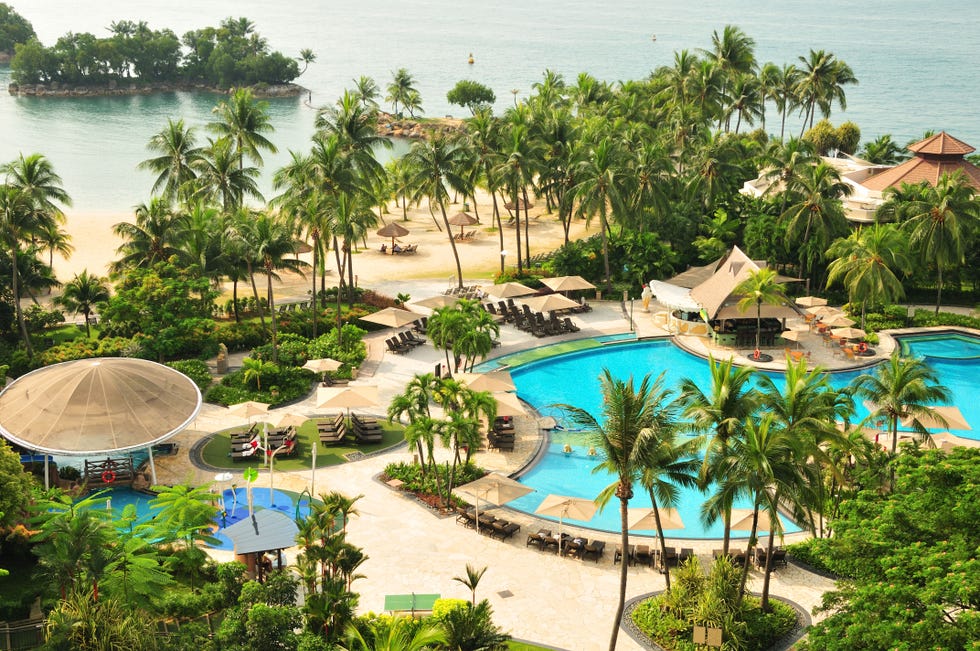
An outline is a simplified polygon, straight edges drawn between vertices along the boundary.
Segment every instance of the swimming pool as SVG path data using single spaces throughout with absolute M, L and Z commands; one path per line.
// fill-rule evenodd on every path
M 600 373 L 607 367 L 615 377 L 626 379 L 632 374 L 637 382 L 649 373 L 654 379 L 663 371 L 666 387 L 675 389 L 683 378 L 690 378 L 703 387 L 710 387 L 711 379 L 707 361 L 685 351 L 666 338 L 594 347 L 537 360 L 510 369 L 520 397 L 545 415 L 552 415 L 561 423 L 562 413 L 552 405 L 564 403 L 574 405 L 596 415 L 601 413 Z M 549 493 L 592 499 L 613 480 L 607 473 L 591 474 L 597 460 L 588 457 L 585 445 L 573 445 L 573 454 L 566 456 L 562 451 L 564 440 L 557 433 L 542 459 L 519 479 L 536 491 L 507 505 L 531 514 Z M 955 333 L 953 342 L 938 334 L 926 338 L 904 337 L 901 343 L 909 354 L 925 356 L 936 370 L 941 382 L 951 389 L 953 405 L 958 406 L 970 422 L 980 423 L 980 404 L 973 399 L 969 378 L 975 378 L 980 364 L 980 339 Z M 696 490 L 685 490 L 678 510 L 685 525 L 684 529 L 666 532 L 671 536 L 681 538 L 716 538 L 721 536 L 721 524 L 704 529 L 700 522 L 700 508 L 705 496 Z M 611 504 L 587 523 L 577 522 L 573 524 L 608 531 L 618 531 L 620 526 L 618 506 Z M 842 388 L 870 369 L 829 373 L 830 385 Z M 650 507 L 649 496 L 637 489 L 630 507 Z M 951 430 L 954 434 L 980 440 L 980 430 Z M 868 416 L 868 407 L 858 402 L 856 419 Z M 780 386 L 784 374 L 765 371 Z M 786 523 L 786 532 L 798 531 L 794 524 Z M 732 532 L 733 537 L 747 536 L 748 532 Z M 736 508 L 749 508 L 749 503 L 735 504 Z
M 136 525 L 146 523 L 154 518 L 157 512 L 149 505 L 155 495 L 127 488 L 120 487 L 107 490 L 98 499 L 95 506 L 103 506 L 112 511 L 114 520 L 121 520 L 123 509 L 132 504 L 136 510 Z M 218 529 L 214 536 L 218 542 L 209 546 L 213 548 L 231 551 L 233 547 L 230 539 L 223 533 L 223 529 L 249 516 L 246 488 L 228 489 L 224 490 L 220 496 L 216 492 L 214 496 L 219 509 L 225 509 L 225 516 L 219 515 L 214 519 Z M 252 488 L 253 509 L 258 510 L 272 508 L 292 517 L 306 518 L 310 512 L 310 504 L 309 499 L 294 492 L 274 489 L 271 496 L 269 488 Z

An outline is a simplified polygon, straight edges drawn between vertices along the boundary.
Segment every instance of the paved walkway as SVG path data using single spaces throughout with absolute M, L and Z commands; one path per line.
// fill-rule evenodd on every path
M 352 586 L 361 595 L 359 612 L 382 611 L 385 594 L 412 592 L 438 593 L 445 597 L 470 598 L 467 589 L 452 579 L 463 574 L 467 563 L 489 567 L 476 596 L 491 600 L 495 621 L 515 637 L 581 651 L 606 648 L 615 611 L 620 566 L 611 563 L 619 535 L 582 532 L 583 536 L 607 540 L 606 554 L 598 563 L 559 557 L 525 546 L 526 534 L 541 525 L 554 530 L 553 523 L 542 523 L 529 516 L 505 509 L 505 517 L 523 524 L 521 532 L 506 542 L 492 540 L 439 515 L 407 496 L 379 482 L 377 477 L 388 463 L 412 460 L 412 451 L 402 446 L 382 455 L 316 471 L 316 493 L 335 489 L 351 496 L 362 495 L 348 528 L 350 541 L 364 548 L 368 558 L 360 570 L 366 576 Z M 436 363 L 445 361 L 444 354 L 427 345 L 400 356 L 385 352 L 381 345 L 388 331 L 369 336 L 373 375 L 356 381 L 377 384 L 384 405 L 417 373 L 431 372 Z M 206 482 L 214 478 L 191 464 L 186 451 L 202 437 L 221 429 L 244 424 L 244 419 L 228 417 L 224 408 L 206 404 L 191 429 L 178 435 L 181 453 L 156 461 L 159 483 Z M 507 324 L 501 328 L 501 346 L 493 352 L 495 356 L 573 338 L 630 333 L 631 325 L 618 302 L 595 303 L 593 312 L 574 317 L 583 330 L 576 334 L 537 340 Z M 811 610 L 833 583 L 791 565 L 773 573 L 772 591 Z M 477 464 L 507 473 L 523 465 L 536 451 L 541 434 L 534 417 L 518 419 L 517 449 L 512 453 L 480 451 L 474 456 Z M 665 588 L 663 577 L 648 567 L 630 567 L 627 593 L 629 598 Z M 392 282 L 382 291 L 411 293 L 415 299 L 444 291 L 446 282 Z M 655 304 L 647 314 L 635 303 L 632 324 L 639 337 L 667 335 L 654 321 Z M 275 474 L 275 487 L 300 491 L 311 486 L 310 470 Z M 706 563 L 717 542 L 676 540 L 674 546 L 692 547 Z M 823 355 L 806 340 L 802 345 L 814 351 L 814 361 L 836 369 L 847 365 L 845 360 Z M 283 410 L 310 415 L 321 413 L 312 397 Z M 702 338 L 684 337 L 684 346 L 719 355 Z M 641 648 L 622 632 L 618 649 L 627 650 Z M 752 570 L 749 589 L 761 590 L 762 574 Z M 262 473 L 257 486 L 268 486 L 268 473 Z M 357 411 L 383 413 L 383 408 Z

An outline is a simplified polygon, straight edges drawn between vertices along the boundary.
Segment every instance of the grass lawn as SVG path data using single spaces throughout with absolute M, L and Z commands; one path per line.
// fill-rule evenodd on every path
M 543 647 L 532 644 L 524 643 L 523 642 L 509 641 L 506 648 L 510 651 L 550 651 L 549 647 Z
M 85 337 L 85 328 L 84 324 L 80 325 L 70 324 L 66 324 L 55 328 L 45 329 L 40 336 L 46 339 L 51 339 L 54 345 L 58 345 L 73 341 L 76 339 Z M 98 326 L 91 326 L 91 339 L 97 340 L 101 331 Z
M 288 471 L 310 469 L 312 462 L 312 447 L 315 442 L 318 446 L 317 453 L 317 468 L 341 464 L 346 462 L 345 455 L 357 452 L 366 454 L 394 446 L 404 440 L 404 426 L 398 423 L 388 424 L 386 420 L 378 418 L 379 423 L 383 429 L 383 439 L 381 443 L 367 444 L 358 444 L 351 434 L 346 437 L 343 444 L 326 446 L 320 443 L 314 419 L 308 421 L 298 428 L 298 448 L 295 454 L 289 457 L 277 456 L 275 466 L 277 470 Z M 206 443 L 201 452 L 204 462 L 214 467 L 233 469 L 248 467 L 261 467 L 261 456 L 234 461 L 230 457 L 230 434 L 244 431 L 248 427 L 240 427 L 217 433 Z

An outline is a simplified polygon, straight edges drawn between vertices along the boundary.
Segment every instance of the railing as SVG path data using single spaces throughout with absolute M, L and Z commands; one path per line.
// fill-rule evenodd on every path
M 22 620 L 10 622 L 0 622 L 0 651 L 25 651 L 39 648 L 44 642 L 43 620 Z
M 121 482 L 131 483 L 135 476 L 132 458 L 126 458 L 114 459 L 108 458 L 104 461 L 85 461 L 84 477 L 90 487 L 111 484 Z

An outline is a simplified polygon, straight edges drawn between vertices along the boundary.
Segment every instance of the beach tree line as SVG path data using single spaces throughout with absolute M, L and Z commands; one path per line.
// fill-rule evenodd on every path
M 25 43 L 36 36 L 32 24 L 7 3 L 0 3 L 0 54 L 10 56 L 14 54 L 16 44 Z
M 215 88 L 288 83 L 300 75 L 297 61 L 269 48 L 267 41 L 256 32 L 254 24 L 246 18 L 228 18 L 218 26 L 189 31 L 179 38 L 171 29 L 151 29 L 145 21 L 120 20 L 111 23 L 109 36 L 100 37 L 89 33 L 67 33 L 49 47 L 34 38 L 17 43 L 11 63 L 11 76 L 15 84 L 57 84 L 103 86 L 111 84 L 176 83 L 203 84 Z

